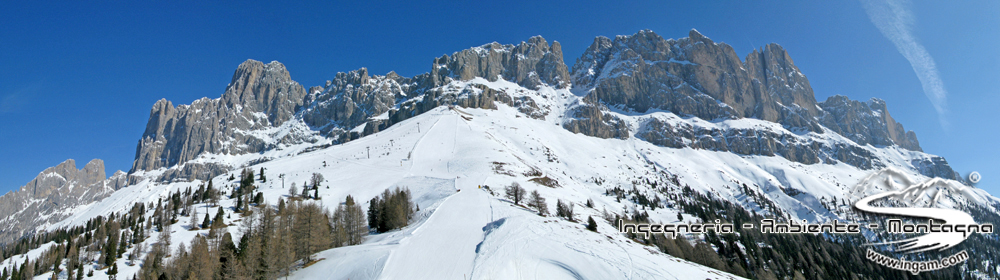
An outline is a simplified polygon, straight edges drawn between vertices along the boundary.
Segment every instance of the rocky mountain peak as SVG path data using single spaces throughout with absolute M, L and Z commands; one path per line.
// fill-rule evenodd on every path
M 306 97 L 305 105 L 302 109 L 301 115 L 305 123 L 321 131 L 322 134 L 335 138 L 339 138 L 350 129 L 367 122 L 369 118 L 386 112 L 394 107 L 398 99 L 406 96 L 415 83 L 409 78 L 404 78 L 393 72 L 383 75 L 370 75 L 366 67 L 347 72 L 340 72 L 336 74 L 334 79 L 327 82 L 325 88 L 313 90 Z
M 239 65 L 221 98 L 197 100 L 190 105 L 176 106 L 164 99 L 154 105 L 131 172 L 176 166 L 204 154 L 235 154 L 259 152 L 275 145 L 274 140 L 253 131 L 264 131 L 298 117 L 311 131 L 334 139 L 335 143 L 363 136 L 443 104 L 493 108 L 493 103 L 526 104 L 530 102 L 479 87 L 454 90 L 440 87 L 456 80 L 467 81 L 479 77 L 491 81 L 503 79 L 531 89 L 544 85 L 562 88 L 573 86 L 574 94 L 585 95 L 584 102 L 593 108 L 574 108 L 570 115 L 590 123 L 563 124 L 572 131 L 602 137 L 630 138 L 626 125 L 604 112 L 609 108 L 641 113 L 656 109 L 712 121 L 726 119 L 755 118 L 781 124 L 788 129 L 824 133 L 824 126 L 861 144 L 895 145 L 919 151 L 914 133 L 905 131 L 889 116 L 883 103 L 875 102 L 862 106 L 845 101 L 818 103 L 808 80 L 796 65 L 787 51 L 777 44 L 768 44 L 741 59 L 730 45 L 715 42 L 692 28 L 686 38 L 666 39 L 650 30 L 641 30 L 632 35 L 598 37 L 576 61 L 571 75 L 564 62 L 561 45 L 537 35 L 517 44 L 490 43 L 434 58 L 430 72 L 409 78 L 391 72 L 385 75 L 373 75 L 365 68 L 339 73 L 322 87 L 312 87 L 307 91 L 291 78 L 285 66 L 278 62 L 264 63 L 250 59 Z M 230 167 L 188 164 L 183 171 L 168 171 L 160 179 L 183 178 L 201 178 L 226 171 Z M 804 162 L 819 161 L 820 157 L 811 157 Z M 280 141 L 303 141 L 294 137 Z M 847 116 L 858 113 L 873 117 Z
M 290 75 L 284 65 L 277 61 L 273 61 L 267 64 L 251 59 L 240 64 L 237 68 L 230 83 L 222 97 L 226 105 L 232 107 L 240 106 L 268 114 L 270 121 L 279 123 L 289 119 L 294 112 L 294 106 L 288 106 L 286 101 L 290 99 L 301 100 L 305 92 L 303 87 L 291 79 Z
M 916 151 L 922 151 L 919 145 L 916 134 L 912 131 L 906 131 L 902 125 L 894 120 L 889 113 L 887 105 L 884 100 L 873 98 L 866 102 L 852 100 L 845 96 L 839 95 L 830 96 L 826 101 L 817 104 L 825 111 L 819 118 L 823 125 L 852 140 L 861 145 L 870 144 L 884 146 L 898 145 L 903 148 Z
M 136 158 L 130 173 L 168 167 L 189 161 L 204 153 L 233 154 L 262 151 L 269 145 L 261 136 L 248 133 L 278 126 L 292 118 L 297 107 L 302 105 L 306 92 L 304 87 L 292 80 L 284 65 L 276 61 L 265 64 L 255 60 L 247 60 L 238 66 L 230 83 L 219 99 L 202 98 L 189 105 L 174 106 L 171 102 L 164 99 L 156 102 L 153 106 L 147 126 L 142 138 L 137 145 Z M 194 164 L 177 174 L 164 174 L 165 178 L 185 177 L 193 178 L 225 172 L 226 168 L 219 166 L 207 167 Z M 284 139 L 293 142 L 297 139 Z
M 253 59 L 248 59 L 238 66 L 228 87 L 244 88 L 255 83 L 269 83 L 286 82 L 291 81 L 290 75 L 285 66 L 281 63 L 277 61 L 273 61 L 267 64 Z
M 0 196 L 0 227 L 0 243 L 13 240 L 41 225 L 62 219 L 67 215 L 64 210 L 103 199 L 119 188 L 125 186 L 125 177 L 123 172 L 119 171 L 112 178 L 107 178 L 103 161 L 99 159 L 90 160 L 82 169 L 77 169 L 75 160 L 69 159 L 57 165 L 47 168 L 41 172 L 32 180 L 16 191 Z
M 694 41 L 706 41 L 711 42 L 711 40 L 695 29 L 693 27 L 689 32 L 689 34 L 688 38 L 689 38 Z M 647 32 L 648 33 L 652 33 L 652 31 L 650 30 L 644 30 L 639 32 L 641 33 L 645 33 L 643 31 Z
M 87 185 L 102 181 L 106 178 L 105 173 L 105 167 L 103 161 L 99 159 L 94 159 L 89 162 L 81 169 L 77 169 L 75 160 L 69 159 L 55 166 L 47 168 L 43 171 L 29 185 L 32 186 L 32 194 L 37 198 L 48 196 L 53 191 L 62 186 L 59 182 L 74 182 Z M 43 188 L 39 189 L 40 185 Z
M 652 31 L 643 30 L 631 35 L 616 36 L 614 40 L 598 36 L 573 67 L 574 91 L 579 95 L 586 95 L 585 101 L 642 113 L 654 108 L 708 120 L 740 118 L 754 118 L 779 123 L 788 128 L 823 133 L 822 125 L 861 144 L 888 145 L 897 144 L 906 149 L 919 150 L 915 134 L 906 131 L 889 116 L 883 102 L 873 101 L 866 105 L 852 102 L 845 98 L 833 98 L 824 105 L 817 102 L 809 81 L 796 65 L 787 51 L 779 45 L 772 43 L 754 51 L 741 60 L 730 45 L 717 43 L 692 28 L 687 38 L 675 39 L 664 39 Z
M 542 36 L 535 36 L 517 45 L 502 45 L 496 42 L 456 52 L 450 56 L 446 55 L 434 60 L 431 74 L 433 85 L 438 86 L 445 84 L 451 79 L 470 80 L 476 77 L 481 77 L 494 82 L 500 78 L 517 83 L 528 88 L 536 88 L 544 83 L 559 88 L 564 88 L 570 85 L 570 76 L 567 67 L 564 62 L 560 43 L 554 42 L 551 46 Z

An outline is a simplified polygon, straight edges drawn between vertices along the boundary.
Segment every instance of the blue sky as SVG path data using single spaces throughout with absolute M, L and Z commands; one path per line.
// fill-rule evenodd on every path
M 820 102 L 837 93 L 860 101 L 875 97 L 886 100 L 893 117 L 917 134 L 924 151 L 946 157 L 955 169 L 964 174 L 976 170 L 984 176 L 978 186 L 1000 195 L 1000 149 L 993 141 L 999 137 L 996 110 L 1000 95 L 1000 4 L 996 2 L 955 3 L 866 1 L 862 2 L 804 3 L 813 1 L 676 3 L 566 1 L 549 3 L 493 1 L 372 3 L 362 1 L 289 4 L 238 2 L 218 3 L 159 1 L 76 3 L 5 2 L 0 10 L 0 193 L 22 186 L 43 170 L 72 157 L 80 167 L 92 158 L 104 159 L 109 174 L 130 168 L 152 104 L 163 97 L 181 105 L 202 97 L 219 98 L 238 64 L 247 59 L 284 62 L 294 79 L 307 87 L 322 84 L 338 72 L 367 67 L 373 74 L 394 71 L 407 77 L 428 71 L 434 57 L 490 42 L 518 43 L 538 34 L 562 44 L 567 64 L 572 64 L 597 36 L 612 36 L 650 29 L 667 38 L 685 37 L 693 27 L 717 42 L 730 43 L 741 56 L 770 42 L 782 44 L 810 81 Z M 921 83 L 928 78 L 926 63 L 911 64 L 913 43 L 923 49 L 917 60 L 931 58 L 946 104 L 941 115 Z M 911 20 L 902 39 L 892 23 L 902 11 Z

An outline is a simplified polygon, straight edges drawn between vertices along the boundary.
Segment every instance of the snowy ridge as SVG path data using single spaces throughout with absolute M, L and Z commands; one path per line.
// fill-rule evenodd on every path
M 153 204 L 172 193 L 211 182 L 226 193 L 234 189 L 240 169 L 264 170 L 270 180 L 255 183 L 268 205 L 288 196 L 291 185 L 306 182 L 315 172 L 324 176 L 317 203 L 332 211 L 349 195 L 362 204 L 386 190 L 402 186 L 411 190 L 419 210 L 408 227 L 369 236 L 363 244 L 326 250 L 315 255 L 319 261 L 292 273 L 292 279 L 729 279 L 737 277 L 674 257 L 625 237 L 601 217 L 619 214 L 648 213 L 650 222 L 705 222 L 679 208 L 691 199 L 680 194 L 689 190 L 768 216 L 815 222 L 852 220 L 849 207 L 833 204 L 882 189 L 851 189 L 885 169 L 912 183 L 939 177 L 960 179 L 941 157 L 922 152 L 912 131 L 907 132 L 890 117 L 884 101 L 855 102 L 839 95 L 817 104 L 807 80 L 780 46 L 772 44 L 740 61 L 729 45 L 713 42 L 693 29 L 688 38 L 665 40 L 647 29 L 630 36 L 599 37 L 577 62 L 570 76 L 563 61 L 561 47 L 538 36 L 518 45 L 488 44 L 436 58 L 430 72 L 405 79 L 394 73 L 370 76 L 365 68 L 339 74 L 324 86 L 305 89 L 293 81 L 281 63 L 243 62 L 222 98 L 204 98 L 176 107 L 164 99 L 155 104 L 131 173 L 118 173 L 94 191 L 111 193 L 108 198 L 33 218 L 45 220 L 39 231 L 82 225 L 96 217 L 129 210 L 135 203 Z M 574 219 L 544 217 L 503 197 L 503 188 L 515 183 L 542 195 L 553 210 L 557 199 L 575 206 Z M 996 214 L 1000 199 L 970 186 L 971 200 L 917 196 L 913 201 L 960 205 L 973 201 Z M 189 230 L 185 221 L 171 225 L 173 249 L 208 230 Z M 233 209 L 236 201 L 224 198 L 218 206 L 196 204 L 197 213 L 216 213 L 218 207 Z M 224 221 L 237 241 L 243 234 L 237 224 L 242 217 L 234 213 Z M 119 276 L 130 277 L 143 265 L 130 266 L 122 257 Z M 716 79 L 715 74 L 739 76 L 748 87 Z M 588 216 L 599 221 L 597 233 L 584 229 Z M 730 94 L 764 82 L 758 93 Z M 6 268 L 24 260 L 20 255 L 0 263 Z M 51 243 L 26 253 L 37 258 Z M 20 202 L 38 206 L 46 201 L 34 199 Z M 954 187 L 964 182 L 938 179 Z M 110 184 L 128 180 L 126 188 Z M 653 203 L 639 203 L 639 194 Z M 768 102 L 751 104 L 761 97 Z
M 742 183 L 761 193 L 796 220 L 827 221 L 843 218 L 821 206 L 823 200 L 847 198 L 851 187 L 874 172 L 840 162 L 803 164 L 777 156 L 744 155 L 700 149 L 659 147 L 635 136 L 627 139 L 600 139 L 570 132 L 559 126 L 569 119 L 565 110 L 582 100 L 569 90 L 543 86 L 534 91 L 502 79 L 492 82 L 481 78 L 444 85 L 441 90 L 461 92 L 478 84 L 517 98 L 528 98 L 547 112 L 539 119 L 527 117 L 520 109 L 499 103 L 497 110 L 439 107 L 396 124 L 383 131 L 347 143 L 329 146 L 327 141 L 289 145 L 259 153 L 236 155 L 204 154 L 187 163 L 212 163 L 235 167 L 264 168 L 269 180 L 259 185 L 266 201 L 272 205 L 287 194 L 289 185 L 307 181 L 312 172 L 321 173 L 327 181 L 319 192 L 322 205 L 332 210 L 348 195 L 365 202 L 388 188 L 403 186 L 411 189 L 421 210 L 412 224 L 404 229 L 369 236 L 365 244 L 331 249 L 316 255 L 325 260 L 292 274 L 295 279 L 495 279 L 525 278 L 648 279 L 730 279 L 734 276 L 675 258 L 627 239 L 608 223 L 599 222 L 598 234 L 586 230 L 580 221 L 592 216 L 598 220 L 603 211 L 645 211 L 635 203 L 605 195 L 606 189 L 617 186 L 655 195 L 654 187 L 635 182 L 649 181 L 668 182 L 675 174 L 681 185 L 728 200 L 758 212 L 768 212 L 740 191 Z M 82 224 L 94 217 L 127 210 L 133 203 L 150 203 L 172 192 L 198 186 L 204 181 L 161 183 L 154 179 L 171 168 L 134 173 L 140 182 L 113 193 L 108 199 L 72 209 L 73 216 L 47 227 L 51 229 Z M 628 123 L 633 135 L 651 117 L 678 125 L 709 128 L 767 130 L 797 138 L 828 143 L 857 144 L 835 133 L 794 132 L 774 123 L 753 119 L 708 121 L 661 111 L 644 114 L 611 112 Z M 557 198 L 576 205 L 576 222 L 550 217 L 542 217 L 501 197 L 502 188 L 514 182 L 541 193 L 552 207 Z M 861 146 L 886 164 L 913 178 L 924 178 L 911 162 L 932 156 L 898 147 Z M 678 210 L 665 201 L 665 207 L 647 211 L 654 222 L 677 222 Z M 301 122 L 294 119 L 265 134 L 273 140 L 299 129 Z M 200 231 L 188 232 L 180 222 L 174 225 L 173 245 L 187 242 Z M 227 180 L 232 171 L 212 178 L 214 185 L 227 189 L 236 182 Z M 559 184 L 554 189 L 531 180 L 545 177 Z M 972 189 L 991 204 L 999 201 L 982 190 Z M 138 269 L 121 262 L 122 275 L 131 275 Z M 215 208 L 202 204 L 198 213 L 214 213 Z M 583 206 L 588 198 L 596 202 L 594 209 Z M 222 200 L 222 207 L 232 207 L 234 200 Z M 488 186 L 498 194 L 493 196 L 481 186 Z M 681 212 L 687 222 L 696 218 Z M 238 238 L 238 227 L 228 228 Z

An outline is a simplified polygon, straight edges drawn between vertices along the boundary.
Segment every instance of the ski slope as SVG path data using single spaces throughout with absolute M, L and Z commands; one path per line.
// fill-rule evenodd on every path
M 214 185 L 230 192 L 237 181 L 226 180 L 242 167 L 265 171 L 268 181 L 257 184 L 270 205 L 287 196 L 292 183 L 301 187 L 315 172 L 324 175 L 319 203 L 332 210 L 349 195 L 364 203 L 390 188 L 409 187 L 420 210 L 407 228 L 369 236 L 364 244 L 331 249 L 315 255 L 321 261 L 292 273 L 291 279 L 730 279 L 734 276 L 669 256 L 627 239 L 599 219 L 603 212 L 648 211 L 652 221 L 677 222 L 678 210 L 668 206 L 650 210 L 637 207 L 635 203 L 605 195 L 607 188 L 620 187 L 655 194 L 643 181 L 666 182 L 668 177 L 676 174 L 679 184 L 739 204 L 750 210 L 765 211 L 740 191 L 742 183 L 764 195 L 794 218 L 819 222 L 841 218 L 822 207 L 820 200 L 846 197 L 850 187 L 872 172 L 841 163 L 805 165 L 779 157 L 744 156 L 726 152 L 658 147 L 640 139 L 602 139 L 573 133 L 561 127 L 567 107 L 581 99 L 568 91 L 548 88 L 532 91 L 504 81 L 488 82 L 480 78 L 468 82 L 456 82 L 457 90 L 477 84 L 531 99 L 550 112 L 544 119 L 533 119 L 502 103 L 497 110 L 439 107 L 361 139 L 316 150 L 308 149 L 328 142 L 288 146 L 258 154 L 236 155 L 204 155 L 196 161 L 220 163 L 238 168 L 212 179 Z M 195 189 L 204 181 L 162 183 L 145 180 L 113 193 L 110 198 L 77 209 L 73 216 L 48 228 L 85 224 L 92 217 L 126 210 L 136 202 L 149 203 L 190 186 Z M 538 190 L 554 213 L 557 198 L 575 205 L 575 221 L 539 215 L 502 197 L 503 187 L 516 182 L 529 191 Z M 679 117 L 666 111 L 643 115 L 616 114 L 634 127 L 644 118 L 655 117 L 704 126 L 755 127 L 783 130 L 782 126 L 755 119 L 709 121 Z M 922 178 L 909 162 L 929 155 L 893 147 L 864 146 L 888 164 L 915 178 Z M 188 232 L 184 222 L 173 225 L 173 245 L 188 243 L 195 234 L 207 234 L 206 230 Z M 798 135 L 833 142 L 851 141 L 833 133 Z M 599 221 L 598 233 L 586 230 L 583 223 L 590 215 Z M 120 262 L 121 276 L 129 276 L 139 269 Z M 135 175 L 150 179 L 166 170 L 162 169 Z M 201 204 L 198 213 L 215 213 L 216 208 Z M 541 177 L 557 183 L 556 188 L 536 183 Z M 232 207 L 235 201 L 223 200 L 220 207 Z M 228 229 L 239 239 L 239 227 L 233 226 Z M 596 204 L 592 209 L 583 205 L 589 198 Z M 94 272 L 98 280 L 108 277 L 100 272 Z M 697 220 L 683 212 L 684 221 Z M 994 198 L 977 189 L 985 197 Z

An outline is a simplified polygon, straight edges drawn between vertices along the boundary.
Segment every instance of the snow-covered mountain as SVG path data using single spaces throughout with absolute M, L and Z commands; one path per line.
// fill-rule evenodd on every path
M 18 190 L 9 192 L 0 197 L 0 244 L 7 243 L 34 233 L 36 229 L 48 226 L 52 223 L 58 222 L 74 214 L 76 210 L 108 197 L 110 194 L 126 185 L 126 173 L 119 171 L 107 178 L 103 161 L 98 159 L 91 160 L 81 169 L 76 169 L 76 162 L 70 159 L 56 166 L 48 168 L 41 172 L 34 179 Z
M 390 188 L 409 187 L 420 210 L 408 228 L 369 236 L 363 244 L 331 249 L 318 254 L 319 261 L 290 275 L 300 279 L 502 279 L 525 278 L 622 279 L 728 279 L 736 276 L 659 252 L 619 233 L 611 223 L 600 222 L 596 233 L 585 229 L 586 217 L 643 213 L 659 223 L 697 220 L 680 206 L 693 198 L 680 195 L 687 190 L 732 203 L 748 212 L 819 222 L 850 219 L 842 208 L 828 206 L 849 198 L 853 185 L 886 166 L 913 178 L 939 177 L 961 181 L 943 158 L 921 151 L 915 132 L 907 131 L 889 115 L 888 106 L 878 98 L 862 103 L 838 95 L 818 103 L 806 78 L 783 48 L 773 43 L 741 60 L 728 45 L 716 43 L 692 29 L 688 38 L 666 40 L 646 29 L 633 35 L 596 39 L 568 72 L 559 43 L 534 37 L 517 45 L 487 44 L 434 59 L 431 72 L 408 78 L 392 73 L 370 76 L 365 68 L 337 75 L 323 86 L 306 89 L 292 80 L 284 65 L 250 60 L 240 65 L 222 97 L 176 106 L 164 99 L 155 103 L 125 186 L 94 202 L 65 210 L 68 215 L 35 226 L 40 231 L 84 225 L 95 217 L 126 212 L 137 203 L 152 205 L 173 193 L 210 182 L 231 192 L 241 169 L 264 170 L 270 180 L 258 184 L 265 201 L 272 204 L 287 196 L 292 183 L 307 182 L 315 172 L 327 179 L 319 192 L 321 203 L 332 210 L 348 196 L 366 202 Z M 502 188 L 515 183 L 542 194 L 553 206 L 557 199 L 575 205 L 575 220 L 541 216 L 504 198 Z M 174 246 L 208 230 L 189 231 L 180 223 L 172 225 Z M 999 200 L 980 189 L 971 189 L 992 214 Z M 25 256 L 38 256 L 47 246 L 0 262 L 2 268 L 23 262 Z M 235 214 L 226 220 L 237 239 L 241 235 Z M 121 273 L 128 276 L 140 270 L 121 261 Z M 215 213 L 217 207 L 201 203 L 199 213 Z M 218 207 L 232 208 L 237 201 L 224 199 Z

